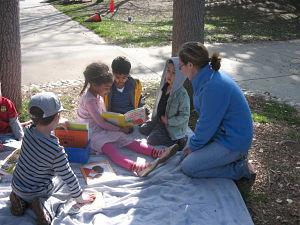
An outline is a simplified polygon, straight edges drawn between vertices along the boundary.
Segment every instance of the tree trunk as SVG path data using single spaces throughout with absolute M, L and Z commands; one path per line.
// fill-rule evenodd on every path
M 173 26 L 172 49 L 172 56 L 178 55 L 179 47 L 184 43 L 190 41 L 196 41 L 204 43 L 204 24 L 205 4 L 205 0 L 173 0 Z M 187 78 L 184 85 L 189 95 L 190 99 L 191 111 L 193 110 L 193 90 L 191 82 Z
M 21 55 L 20 36 L 19 13 L 19 0 L 5 0 L 0 2 L 0 62 L 0 75 L 1 91 L 2 95 L 12 100 L 15 104 L 18 110 L 22 109 L 21 108 Z
M 172 56 L 176 56 L 181 45 L 188 41 L 196 41 L 204 43 L 204 24 L 205 4 L 205 0 L 173 0 L 173 26 L 172 49 Z

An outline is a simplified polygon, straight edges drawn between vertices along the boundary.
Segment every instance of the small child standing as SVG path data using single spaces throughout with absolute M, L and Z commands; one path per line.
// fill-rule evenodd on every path
M 29 128 L 25 128 L 25 133 L 22 144 L 21 151 L 16 167 L 13 173 L 12 184 L 12 191 L 10 195 L 11 207 L 11 211 L 14 216 L 22 216 L 29 205 L 36 214 L 38 224 L 51 224 L 51 214 L 44 208 L 43 203 L 63 185 L 61 182 L 54 182 L 53 178 L 57 175 L 62 179 L 63 183 L 67 185 L 72 197 L 79 203 L 93 202 L 95 196 L 91 194 L 84 195 L 76 177 L 70 166 L 63 147 L 59 145 L 57 138 L 50 134 L 59 123 L 60 112 L 64 109 L 56 95 L 50 92 L 44 92 L 33 96 L 29 103 L 29 111 L 33 124 Z
M 127 135 L 129 132 L 129 128 L 124 128 L 116 126 L 104 120 L 100 115 L 107 110 L 104 103 L 103 97 L 109 93 L 113 82 L 113 78 L 109 70 L 108 66 L 102 63 L 93 63 L 88 65 L 84 72 L 85 81 L 84 86 L 81 92 L 81 97 L 77 113 L 80 121 L 89 123 L 89 125 L 91 132 L 90 138 L 91 148 L 97 152 L 102 152 L 110 158 L 116 164 L 136 174 L 141 177 L 145 176 L 155 169 L 158 164 L 164 162 L 177 152 L 177 144 L 163 150 L 159 150 L 140 142 L 129 139 Z M 121 154 L 114 144 L 115 144 L 121 147 L 125 147 L 139 153 L 157 158 L 159 159 L 149 163 L 139 164 L 129 159 L 125 156 Z M 87 91 L 84 90 L 89 86 Z
M 179 149 L 184 149 L 187 139 L 186 135 L 190 113 L 190 100 L 187 92 L 183 85 L 186 78 L 179 70 L 179 61 L 178 57 L 173 57 L 167 61 L 161 80 L 160 86 L 160 90 L 157 95 L 155 104 L 151 119 L 141 126 L 139 130 L 141 134 L 148 135 L 147 140 L 150 145 L 164 145 L 168 146 L 176 143 L 179 145 Z
M 114 81 L 110 92 L 104 98 L 106 109 L 108 111 L 124 114 L 129 111 L 135 109 L 144 105 L 144 100 L 142 96 L 142 87 L 141 83 L 138 79 L 134 79 L 130 76 L 131 64 L 127 58 L 120 56 L 113 60 L 112 64 L 111 64 Z

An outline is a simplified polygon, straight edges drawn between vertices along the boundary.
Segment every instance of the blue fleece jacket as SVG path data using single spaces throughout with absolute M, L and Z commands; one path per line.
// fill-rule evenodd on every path
M 192 80 L 192 84 L 194 92 L 193 97 L 193 102 L 195 110 L 199 113 L 199 117 L 195 128 L 195 132 L 190 141 L 189 146 L 191 151 L 201 150 L 208 142 L 214 141 L 233 151 L 245 152 L 249 150 L 252 142 L 253 132 L 253 127 L 251 113 L 247 102 L 243 93 L 235 82 L 223 72 L 212 70 L 211 66 L 207 65 L 198 71 L 198 73 Z

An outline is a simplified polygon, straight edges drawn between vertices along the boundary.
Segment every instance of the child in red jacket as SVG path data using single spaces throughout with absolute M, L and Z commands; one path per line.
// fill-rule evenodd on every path
M 6 98 L 2 96 L 0 96 L 0 144 L 2 144 L 13 141 L 18 140 L 18 141 L 22 139 L 24 135 L 22 125 L 19 120 L 17 111 L 13 102 Z

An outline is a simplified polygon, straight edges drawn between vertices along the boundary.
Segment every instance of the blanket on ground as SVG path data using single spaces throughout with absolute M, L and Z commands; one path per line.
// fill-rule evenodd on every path
M 186 176 L 180 171 L 181 152 L 179 152 L 166 163 L 158 168 L 145 178 L 136 177 L 132 173 L 117 166 L 111 162 L 111 164 L 117 175 L 111 179 L 97 184 L 87 186 L 80 171 L 80 164 L 72 164 L 72 167 L 77 175 L 82 186 L 91 192 L 97 191 L 102 193 L 104 205 L 86 210 L 81 210 L 77 213 L 70 213 L 67 208 L 67 196 L 65 188 L 63 188 L 47 202 L 55 213 L 55 217 L 52 224 L 57 225 L 82 224 L 141 225 L 153 224 L 158 225 L 189 225 L 193 224 L 202 225 L 223 225 L 253 225 L 252 220 L 241 196 L 237 188 L 232 180 L 215 178 L 213 179 L 193 179 Z M 11 215 L 9 207 L 10 206 L 9 195 L 11 190 L 9 179 L 5 178 L 0 185 L 0 224 L 11 225 L 19 224 L 26 225 L 30 225 L 35 224 L 35 217 L 33 213 L 30 209 L 26 211 L 25 215 L 21 217 L 16 217 Z M 136 161 L 137 153 L 122 148 L 122 152 Z M 89 160 L 91 162 L 106 159 L 103 155 L 92 155 Z M 138 156 L 148 159 L 147 157 L 140 155 Z

